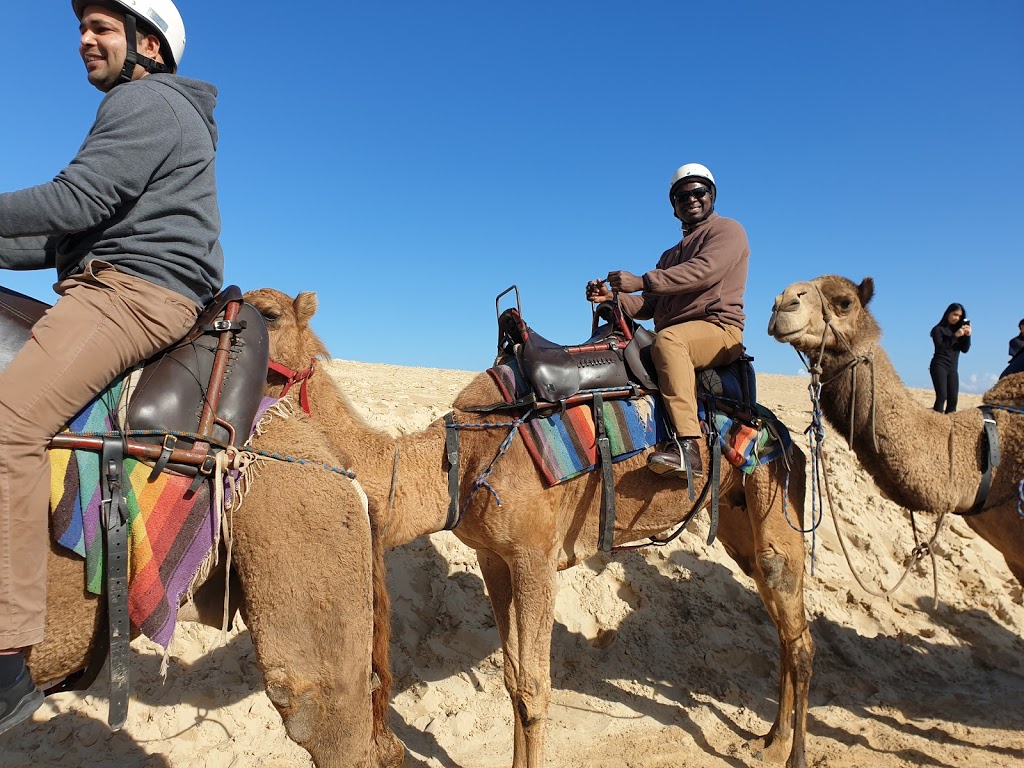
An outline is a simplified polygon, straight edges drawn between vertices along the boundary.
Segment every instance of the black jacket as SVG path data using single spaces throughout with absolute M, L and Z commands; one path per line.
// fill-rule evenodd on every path
M 951 326 L 943 322 L 931 328 L 931 336 L 935 350 L 929 367 L 940 367 L 949 370 L 957 370 L 959 356 L 961 352 L 965 353 L 970 349 L 971 337 L 966 335 L 958 337 L 954 335 L 959 326 Z

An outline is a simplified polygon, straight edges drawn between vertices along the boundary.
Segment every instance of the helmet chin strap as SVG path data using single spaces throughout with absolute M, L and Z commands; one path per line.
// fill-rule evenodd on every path
M 170 72 L 170 68 L 164 64 L 139 54 L 137 48 L 137 28 L 135 16 L 129 13 L 125 13 L 125 29 L 127 46 L 125 62 L 119 77 L 118 84 L 129 82 L 133 79 L 135 66 L 139 65 L 151 73 Z

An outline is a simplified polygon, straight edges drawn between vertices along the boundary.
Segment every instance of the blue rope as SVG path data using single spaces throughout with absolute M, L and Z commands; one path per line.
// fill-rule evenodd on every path
M 507 422 L 463 423 L 446 424 L 446 428 L 455 429 L 489 429 L 505 427 L 511 427 L 509 433 L 503 440 L 495 456 L 484 470 L 474 480 L 465 502 L 460 509 L 464 514 L 473 497 L 480 488 L 484 488 L 490 492 L 495 499 L 498 507 L 502 506 L 500 496 L 486 480 L 492 474 L 494 465 L 508 450 L 520 427 L 533 412 L 532 406 L 520 417 L 513 421 Z
M 209 438 L 201 436 L 195 432 L 179 431 L 157 430 L 135 430 L 113 431 L 102 432 L 98 431 L 86 432 L 75 432 L 67 431 L 58 434 L 69 435 L 75 437 L 126 437 L 149 436 L 157 436 L 172 435 L 176 437 L 183 437 L 205 442 L 211 442 Z M 218 445 L 214 440 L 211 444 Z
M 322 469 L 326 471 L 341 475 L 350 479 L 356 479 L 356 473 L 350 470 L 336 467 L 304 459 L 278 454 L 263 450 L 245 449 L 249 452 L 261 457 L 268 458 L 294 464 Z

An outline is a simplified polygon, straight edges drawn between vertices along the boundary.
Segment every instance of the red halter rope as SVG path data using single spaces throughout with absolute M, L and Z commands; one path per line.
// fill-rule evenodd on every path
M 279 363 L 271 360 L 268 365 L 270 370 L 283 376 L 288 379 L 281 393 L 281 397 L 285 396 L 294 384 L 300 383 L 299 401 L 302 408 L 307 414 L 311 414 L 308 391 L 308 382 L 314 372 L 315 359 L 311 359 L 310 366 L 305 370 L 296 372 Z

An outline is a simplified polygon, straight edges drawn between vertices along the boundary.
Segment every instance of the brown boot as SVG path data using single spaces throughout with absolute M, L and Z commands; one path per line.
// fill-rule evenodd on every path
M 648 468 L 658 474 L 666 474 L 686 477 L 686 467 L 683 463 L 675 443 L 670 442 L 662 446 L 662 450 L 655 451 L 648 458 Z M 684 438 L 678 442 L 694 476 L 699 477 L 703 475 L 702 463 L 698 441 L 696 439 Z

